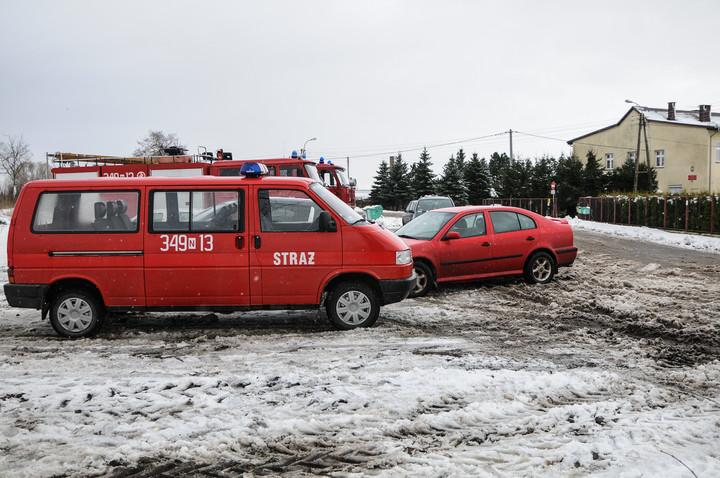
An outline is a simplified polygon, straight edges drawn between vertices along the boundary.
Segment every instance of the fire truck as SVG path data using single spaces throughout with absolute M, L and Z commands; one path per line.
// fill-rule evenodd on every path
M 294 151 L 289 158 L 241 160 L 233 160 L 232 153 L 220 149 L 214 153 L 203 150 L 194 155 L 187 155 L 185 149 L 177 147 L 165 148 L 165 156 L 137 157 L 129 157 L 68 153 L 47 153 L 47 158 L 54 166 L 51 170 L 53 179 L 108 178 L 146 177 L 151 176 L 187 177 L 204 175 L 219 176 L 238 176 L 243 164 L 250 162 L 265 164 L 270 176 L 307 177 L 318 181 L 351 207 L 355 207 L 355 180 L 348 178 L 345 168 L 320 158 L 321 163 L 317 164 Z

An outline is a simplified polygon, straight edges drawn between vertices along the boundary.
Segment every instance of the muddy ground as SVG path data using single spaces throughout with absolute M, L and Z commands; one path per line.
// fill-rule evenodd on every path
M 579 230 L 575 236 L 580 252 L 574 267 L 564 268 L 548 286 L 528 285 L 515 278 L 443 287 L 429 296 L 383 307 L 377 327 L 363 333 L 361 352 L 348 346 L 349 356 L 340 373 L 408 357 L 457 369 L 570 372 L 576 369 L 607 372 L 621 381 L 591 390 L 570 389 L 529 398 L 535 408 L 613 402 L 644 389 L 650 395 L 661 395 L 659 408 L 690 400 L 712 421 L 720 412 L 720 387 L 715 376 L 720 353 L 720 255 L 689 251 Z M 161 370 L 169 360 L 216 361 L 241 343 L 274 350 L 278 360 L 314 343 L 318 354 L 328 353 L 342 333 L 333 331 L 322 313 L 308 312 L 235 314 L 133 315 L 115 317 L 97 338 L 81 343 L 57 339 L 49 324 L 6 306 L 0 332 L 2 353 L 36 363 L 57 353 L 71 359 L 91 346 L 93 353 L 106 358 L 123 350 L 129 361 L 142 359 L 143 367 Z M 397 457 L 391 464 L 380 459 L 382 446 L 352 434 L 348 447 L 340 449 L 327 444 L 338 431 L 317 432 L 312 445 L 298 439 L 280 438 L 263 442 L 261 456 L 236 450 L 235 458 L 207 453 L 195 459 L 161 451 L 108 462 L 88 474 L 116 477 L 165 476 L 314 476 L 413 475 L 412 468 Z M 412 455 L 418 442 L 437 445 L 445 457 L 453 457 L 453 447 L 476 440 L 478 444 L 490 444 L 489 435 L 463 435 L 456 444 L 446 430 L 416 430 L 405 424 L 398 431 L 383 430 L 383 440 L 405 441 L 411 435 L 413 445 L 404 445 L 403 454 Z M 577 475 L 548 461 L 521 474 L 580 476 L 589 471 L 623 470 L 626 463 L 591 452 L 594 462 Z M 460 409 L 470 401 L 467 397 L 444 394 L 443 403 L 434 403 L 435 412 Z M 540 431 L 530 427 L 516 432 L 512 438 L 531 442 Z M 499 468 L 498 476 L 513 476 L 523 468 Z M 559 440 L 559 430 L 544 430 L 544 436 Z M 84 476 L 78 470 L 53 474 L 53 476 Z M 0 412 L 4 402 L 18 398 L 16 393 L 0 397 Z M 377 348 L 367 344 L 368 333 L 378 337 Z M 603 426 L 605 418 L 595 416 L 593 426 Z M 417 409 L 402 419 L 411 421 L 419 415 Z M 461 472 L 444 471 L 445 476 L 466 476 Z M 272 388 L 283 379 L 278 378 L 265 384 Z M 23 469 L 21 456 L 11 463 Z M 696 371 L 707 365 L 710 371 L 705 375 Z M 446 469 L 434 463 L 430 470 Z M 434 476 L 426 470 L 417 476 Z M 580 459 L 573 467 L 586 466 Z M 177 341 L 182 347 L 167 346 Z M 8 444 L 6 452 L 17 450 Z M 543 449 L 537 442 L 531 448 Z

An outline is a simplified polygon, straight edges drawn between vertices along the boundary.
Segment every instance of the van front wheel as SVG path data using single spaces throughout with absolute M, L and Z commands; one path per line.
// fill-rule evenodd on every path
M 87 337 L 97 331 L 103 323 L 104 311 L 95 297 L 83 290 L 71 290 L 59 294 L 52 302 L 50 314 L 50 321 L 52 326 L 59 335 L 71 338 Z
M 343 282 L 335 287 L 330 293 L 327 299 L 326 306 L 328 317 L 333 326 L 342 330 L 347 330 L 359 327 L 370 327 L 375 324 L 379 315 L 379 302 L 376 292 L 367 284 L 360 282 Z

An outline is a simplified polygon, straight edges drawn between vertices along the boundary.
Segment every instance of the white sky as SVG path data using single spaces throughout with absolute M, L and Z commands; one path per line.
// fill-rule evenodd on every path
M 423 0 L 301 1 L 162 0 L 78 1 L 0 0 L 0 135 L 23 135 L 38 162 L 50 151 L 129 155 L 150 129 L 176 133 L 192 153 L 200 146 L 231 151 L 236 159 L 285 156 L 314 136 L 318 138 L 307 145 L 309 159 L 350 157 L 350 168 L 361 189 L 369 188 L 380 161 L 399 150 L 410 163 L 416 161 L 423 146 L 428 145 L 436 170 L 460 147 L 484 157 L 509 150 L 509 135 L 490 136 L 510 130 L 556 139 L 543 139 L 518 133 L 513 135 L 515 157 L 532 158 L 571 152 L 567 140 L 617 121 L 627 110 L 626 97 L 646 106 L 663 107 L 673 100 L 681 110 L 707 103 L 720 110 L 720 64 L 714 56 L 720 6 L 713 0 L 576 2 Z

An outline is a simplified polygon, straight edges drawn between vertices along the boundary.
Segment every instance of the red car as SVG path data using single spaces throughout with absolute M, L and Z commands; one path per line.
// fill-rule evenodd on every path
M 564 219 L 548 218 L 521 208 L 490 206 L 466 206 L 440 209 L 428 212 L 398 229 L 395 233 L 410 246 L 418 279 L 416 288 L 411 292 L 410 297 L 424 296 L 433 287 L 440 283 L 466 281 L 499 276 L 524 276 L 529 283 L 549 283 L 559 267 L 572 265 L 577 255 L 577 248 L 574 244 L 572 228 Z

